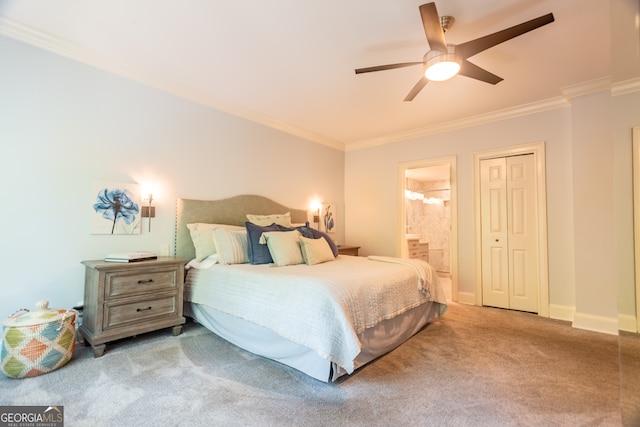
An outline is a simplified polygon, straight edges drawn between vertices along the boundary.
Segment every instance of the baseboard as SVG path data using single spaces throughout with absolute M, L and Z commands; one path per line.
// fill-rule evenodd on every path
M 608 317 L 576 312 L 573 318 L 573 322 L 572 326 L 576 328 L 614 335 L 618 335 L 618 317 Z
M 614 335 L 618 335 L 618 330 L 635 333 L 637 332 L 635 316 L 629 315 L 619 314 L 618 318 L 614 318 L 581 313 L 576 313 L 575 307 L 554 304 L 550 304 L 549 309 L 549 317 L 553 319 L 571 322 L 573 327 L 586 330 Z M 458 303 L 470 305 L 475 305 L 475 294 L 467 292 L 458 292 Z
M 619 330 L 627 332 L 638 333 L 637 326 L 637 320 L 635 316 L 631 315 L 622 314 L 618 314 L 618 326 Z
M 474 293 L 464 292 L 460 292 L 459 290 L 458 295 L 458 303 L 470 305 L 475 305 L 475 295 Z
M 575 307 L 570 306 L 566 306 L 554 304 L 549 304 L 549 317 L 553 319 L 566 321 L 573 322 L 574 318 L 575 311 Z

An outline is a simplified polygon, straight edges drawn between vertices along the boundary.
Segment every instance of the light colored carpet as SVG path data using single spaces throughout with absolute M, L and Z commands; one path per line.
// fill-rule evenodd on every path
M 623 424 L 627 426 L 640 426 L 640 335 L 631 333 L 621 332 L 620 339 L 620 360 L 621 382 L 621 396 Z
M 294 370 L 243 351 L 217 337 L 198 325 L 188 323 L 182 336 L 173 337 L 167 329 L 108 345 L 104 356 L 94 360 L 90 348 L 78 346 L 74 357 L 65 367 L 43 376 L 19 380 L 0 377 L 0 405 L 64 405 L 66 426 L 351 426 L 423 425 L 432 426 L 621 426 L 618 337 L 573 329 L 565 322 L 554 321 L 525 313 L 452 304 L 443 318 L 428 326 L 401 347 L 368 365 L 338 384 L 321 383 Z

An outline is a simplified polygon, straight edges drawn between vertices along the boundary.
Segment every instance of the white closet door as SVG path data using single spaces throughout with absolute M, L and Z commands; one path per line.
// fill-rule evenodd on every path
M 509 308 L 538 313 L 538 291 L 539 283 L 537 221 L 537 197 L 534 155 L 507 157 L 508 220 L 509 274 L 510 304 Z
M 508 231 L 507 207 L 506 164 L 505 158 L 481 160 L 481 212 L 482 234 L 482 279 L 483 305 L 505 308 L 509 308 Z
M 537 225 L 535 160 L 533 155 L 481 160 L 482 273 L 483 305 L 534 312 L 538 312 L 538 290 L 539 282 L 538 271 Z

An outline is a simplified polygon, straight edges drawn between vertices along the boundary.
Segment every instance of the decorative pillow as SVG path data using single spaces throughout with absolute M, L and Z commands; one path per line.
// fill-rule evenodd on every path
M 304 261 L 307 265 L 312 265 L 334 260 L 335 258 L 329 245 L 325 239 L 321 238 L 313 239 L 300 236 L 300 246 Z
M 294 265 L 303 263 L 303 259 L 300 247 L 300 233 L 296 230 L 291 231 L 280 231 L 264 232 L 262 235 L 261 241 L 265 241 L 275 265 L 281 266 Z
M 215 244 L 220 265 L 221 264 L 239 264 L 248 262 L 248 251 L 247 234 L 246 230 L 232 230 L 221 228 L 215 228 L 213 231 L 213 237 Z
M 327 233 L 311 228 L 309 229 L 312 230 L 313 238 L 317 238 L 316 239 L 321 237 L 325 239 L 331 249 L 334 256 L 334 257 L 338 256 L 338 249 L 336 244 L 335 243 Z
M 213 240 L 213 228 L 223 228 L 241 230 L 245 227 L 222 224 L 194 223 L 190 224 L 187 224 L 193 244 L 194 244 L 196 255 L 195 260 L 200 261 L 217 252 L 216 251 L 215 244 Z
M 334 257 L 338 256 L 338 249 L 335 243 L 329 236 L 329 235 L 319 230 L 309 227 L 309 221 L 303 226 L 294 227 L 299 231 L 303 237 L 316 239 L 322 237 L 326 240 L 333 253 Z M 279 229 L 283 231 L 288 231 L 293 229 L 280 226 L 279 225 Z
M 267 245 L 260 245 L 259 240 L 263 232 L 275 231 L 279 231 L 278 225 L 274 224 L 265 227 L 254 224 L 250 222 L 246 222 L 245 225 L 247 233 L 248 247 L 248 252 L 249 262 L 253 265 L 274 263 Z
M 246 216 L 249 222 L 261 226 L 268 226 L 275 223 L 283 226 L 290 227 L 291 225 L 291 219 L 290 212 L 282 214 L 260 215 L 247 214 Z

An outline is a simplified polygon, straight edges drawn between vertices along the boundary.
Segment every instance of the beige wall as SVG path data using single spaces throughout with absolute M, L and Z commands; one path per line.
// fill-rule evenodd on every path
M 621 324 L 629 325 L 633 323 L 635 295 L 634 286 L 635 282 L 634 255 L 634 235 L 628 230 L 633 228 L 633 183 L 627 177 L 633 176 L 632 153 L 632 134 L 631 129 L 640 125 L 640 92 L 617 95 L 612 98 L 612 119 L 613 159 L 613 195 L 615 207 L 615 268 L 615 278 L 618 288 L 618 304 Z M 629 330 L 628 326 L 624 329 Z

